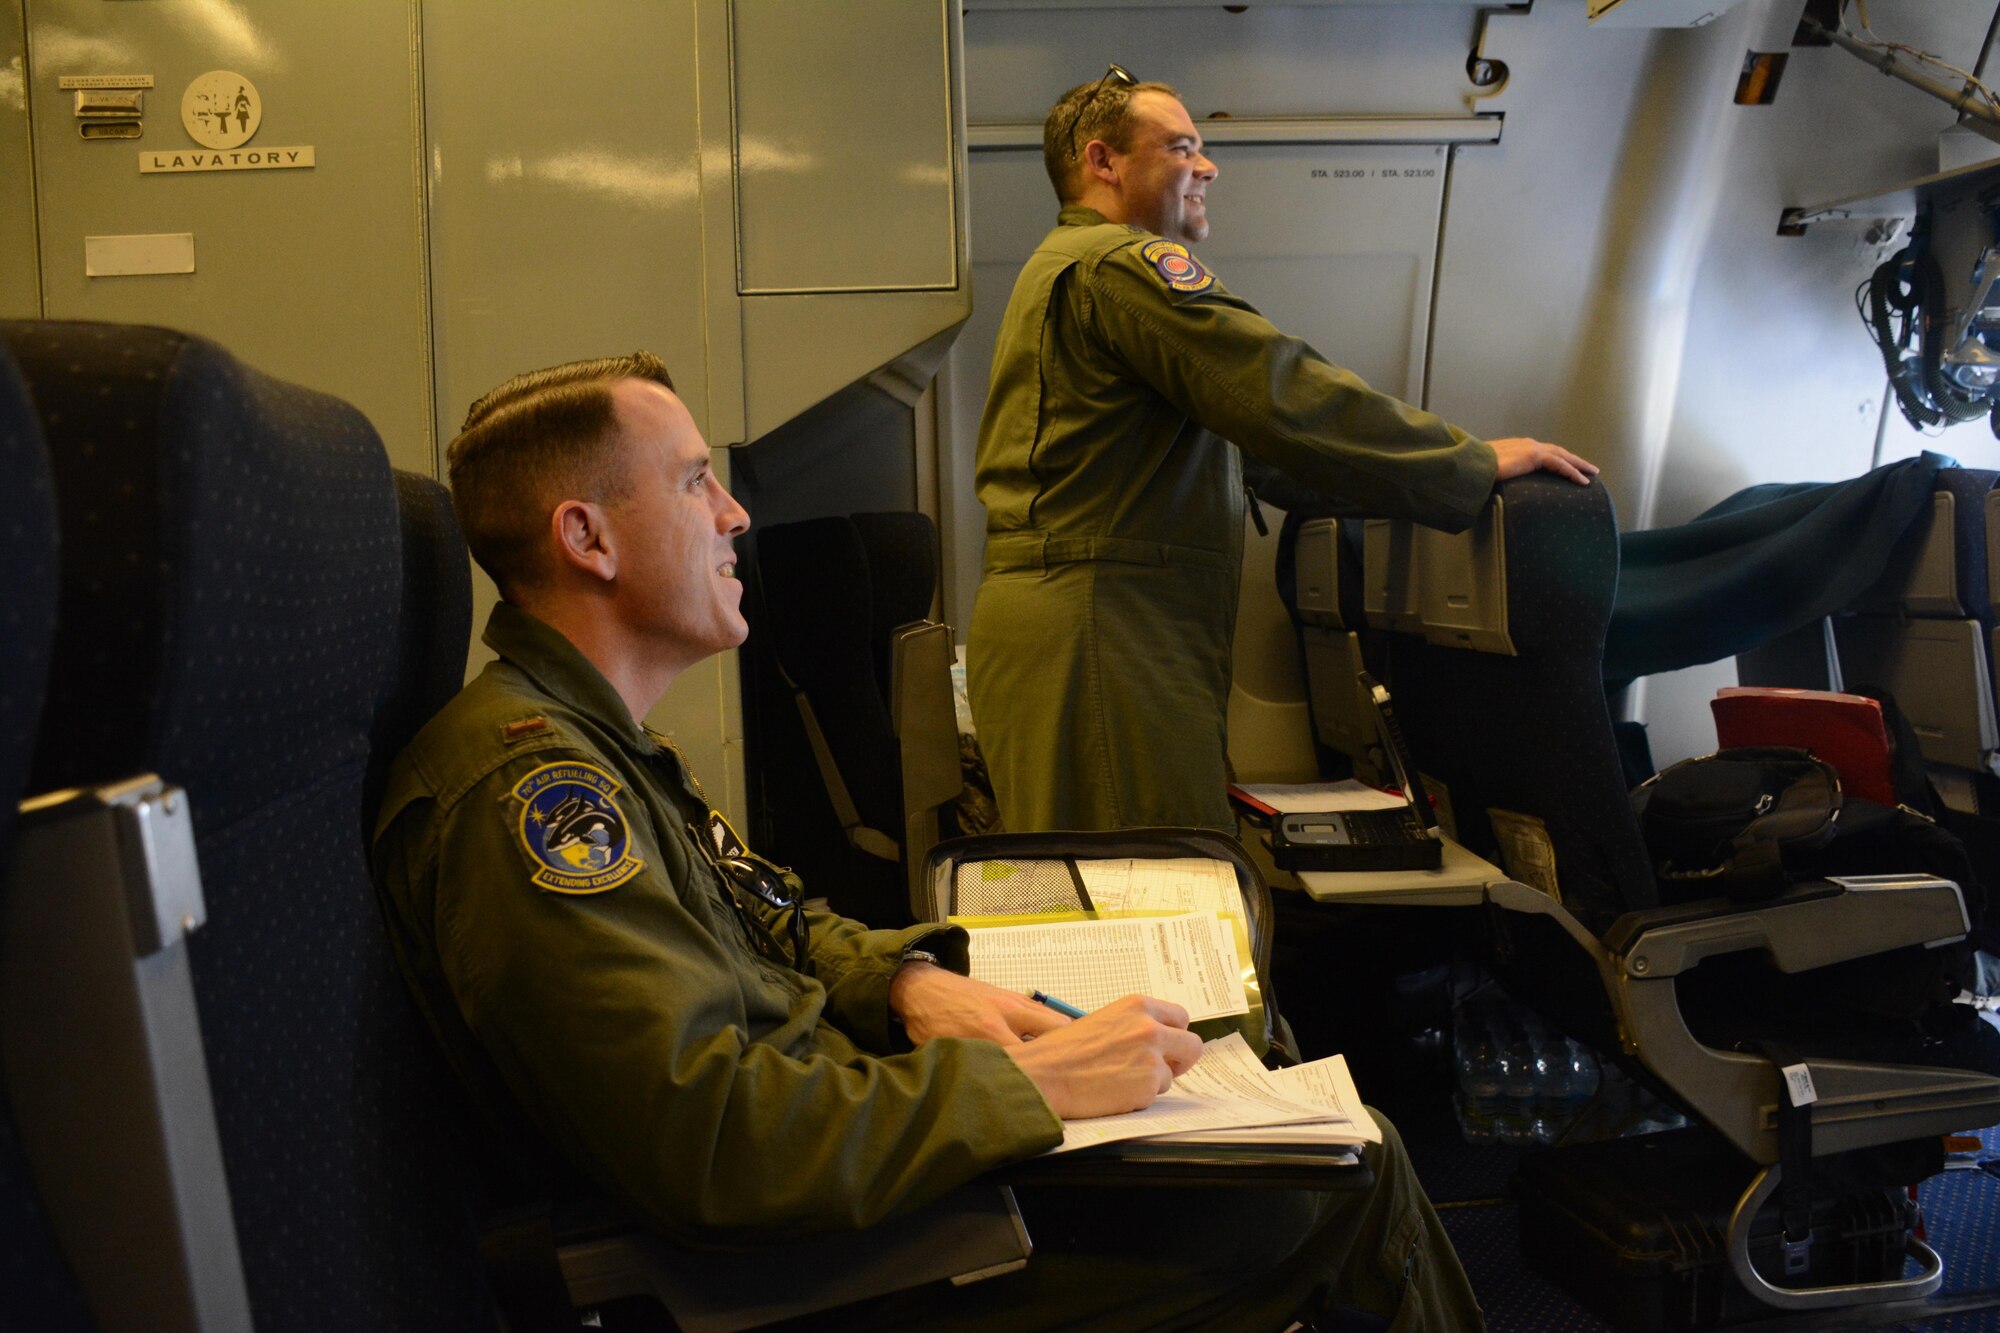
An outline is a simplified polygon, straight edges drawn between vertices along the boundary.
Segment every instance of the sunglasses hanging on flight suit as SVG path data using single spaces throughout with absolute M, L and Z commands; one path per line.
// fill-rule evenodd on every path
M 690 823 L 686 828 L 725 888 L 725 894 L 753 950 L 763 957 L 789 966 L 809 977 L 813 972 L 802 884 L 788 868 L 780 867 L 750 851 L 722 813 L 711 808 L 705 831 Z M 779 913 L 782 921 L 789 914 L 787 940 L 781 940 L 761 918 L 744 907 L 742 893 L 747 893 Z

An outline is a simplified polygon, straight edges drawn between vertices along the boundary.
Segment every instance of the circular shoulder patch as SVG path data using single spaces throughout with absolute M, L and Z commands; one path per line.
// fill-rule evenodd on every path
M 638 873 L 646 864 L 631 854 L 630 828 L 615 799 L 621 785 L 596 766 L 578 761 L 562 761 L 537 767 L 512 790 L 522 804 L 518 825 L 520 841 L 537 868 L 532 881 L 544 889 L 567 894 L 593 894 L 613 889 Z
M 1167 286 L 1174 291 L 1192 293 L 1204 291 L 1215 283 L 1214 277 L 1184 246 L 1168 240 L 1159 239 L 1148 243 L 1141 250 L 1142 257 L 1151 264 Z

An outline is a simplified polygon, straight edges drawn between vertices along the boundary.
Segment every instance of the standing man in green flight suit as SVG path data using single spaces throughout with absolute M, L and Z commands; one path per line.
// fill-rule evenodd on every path
M 473 555 L 502 591 L 484 635 L 499 656 L 422 730 L 392 768 L 376 827 L 373 868 L 398 961 L 429 1025 L 486 1124 L 531 1161 L 545 1146 L 683 1244 L 738 1244 L 867 1226 L 917 1208 L 997 1164 L 1035 1155 L 1061 1142 L 1063 1121 L 1146 1107 L 1201 1055 L 1183 1009 L 1153 998 L 1128 996 L 1073 1022 L 1024 997 L 967 978 L 964 930 L 933 924 L 883 932 L 798 906 L 799 883 L 741 849 L 674 746 L 641 722 L 683 670 L 745 640 L 733 546 L 749 519 L 711 470 L 708 449 L 659 360 L 643 353 L 521 375 L 478 402 L 448 454 L 455 509 Z M 1475 1331 L 1481 1316 L 1458 1261 L 1391 1125 L 1365 1153 L 1375 1183 L 1345 1195 L 1256 1189 L 1020 1190 L 1037 1251 L 1027 1269 L 969 1285 L 916 1287 L 851 1313 L 852 1327 L 981 1329 L 1207 1327 L 1277 1330 L 1321 1295 L 1394 1319 L 1393 1330 Z
M 1173 88 L 1138 81 L 1114 64 L 1103 78 L 1068 91 L 1045 120 L 1044 161 L 1062 206 L 1058 224 L 1023 267 L 1001 325 L 977 451 L 976 486 L 987 511 L 986 569 L 967 636 L 971 702 L 1004 822 L 1011 831 L 1172 825 L 1235 828 L 1228 806 L 1226 720 L 1246 496 L 1244 455 L 1337 502 L 1346 514 L 1409 519 L 1451 532 L 1471 525 L 1497 481 L 1545 468 L 1585 485 L 1598 468 L 1558 446 L 1527 439 L 1481 440 L 1364 384 L 1230 294 L 1189 249 L 1209 234 L 1205 194 L 1218 172 Z

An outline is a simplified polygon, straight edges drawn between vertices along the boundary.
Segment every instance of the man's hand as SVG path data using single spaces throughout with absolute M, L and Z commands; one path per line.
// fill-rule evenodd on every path
M 1069 1019 L 1025 997 L 918 959 L 901 964 L 890 983 L 889 1004 L 912 1042 L 919 1045 L 936 1037 L 984 1038 L 1008 1046 L 1069 1024 Z
M 1056 1114 L 1065 1119 L 1089 1118 L 1145 1108 L 1170 1087 L 1174 1078 L 1193 1066 L 1202 1054 L 1202 1039 L 1187 1030 L 1188 1014 L 1178 1005 L 1144 996 L 1129 996 L 1030 1042 L 1009 1046 L 1006 1051 L 1033 1081 Z
M 1531 439 L 1518 437 L 1487 441 L 1495 452 L 1498 465 L 1497 480 L 1506 480 L 1540 470 L 1552 471 L 1582 485 L 1589 484 L 1590 477 L 1598 474 L 1599 467 L 1559 446 Z

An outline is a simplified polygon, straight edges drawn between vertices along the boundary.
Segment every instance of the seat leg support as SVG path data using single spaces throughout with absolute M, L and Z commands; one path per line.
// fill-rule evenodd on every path
M 1726 1250 L 1733 1270 L 1746 1289 L 1764 1303 L 1783 1310 L 1813 1310 L 1928 1297 L 1941 1287 L 1945 1264 L 1935 1250 L 1913 1235 L 1906 1239 L 1905 1254 L 1922 1265 L 1914 1276 L 1874 1282 L 1798 1288 L 1779 1287 L 1769 1282 L 1752 1265 L 1749 1250 L 1751 1229 L 1757 1213 L 1776 1190 L 1783 1173 L 1776 1164 L 1765 1167 L 1741 1196 L 1731 1217 Z

